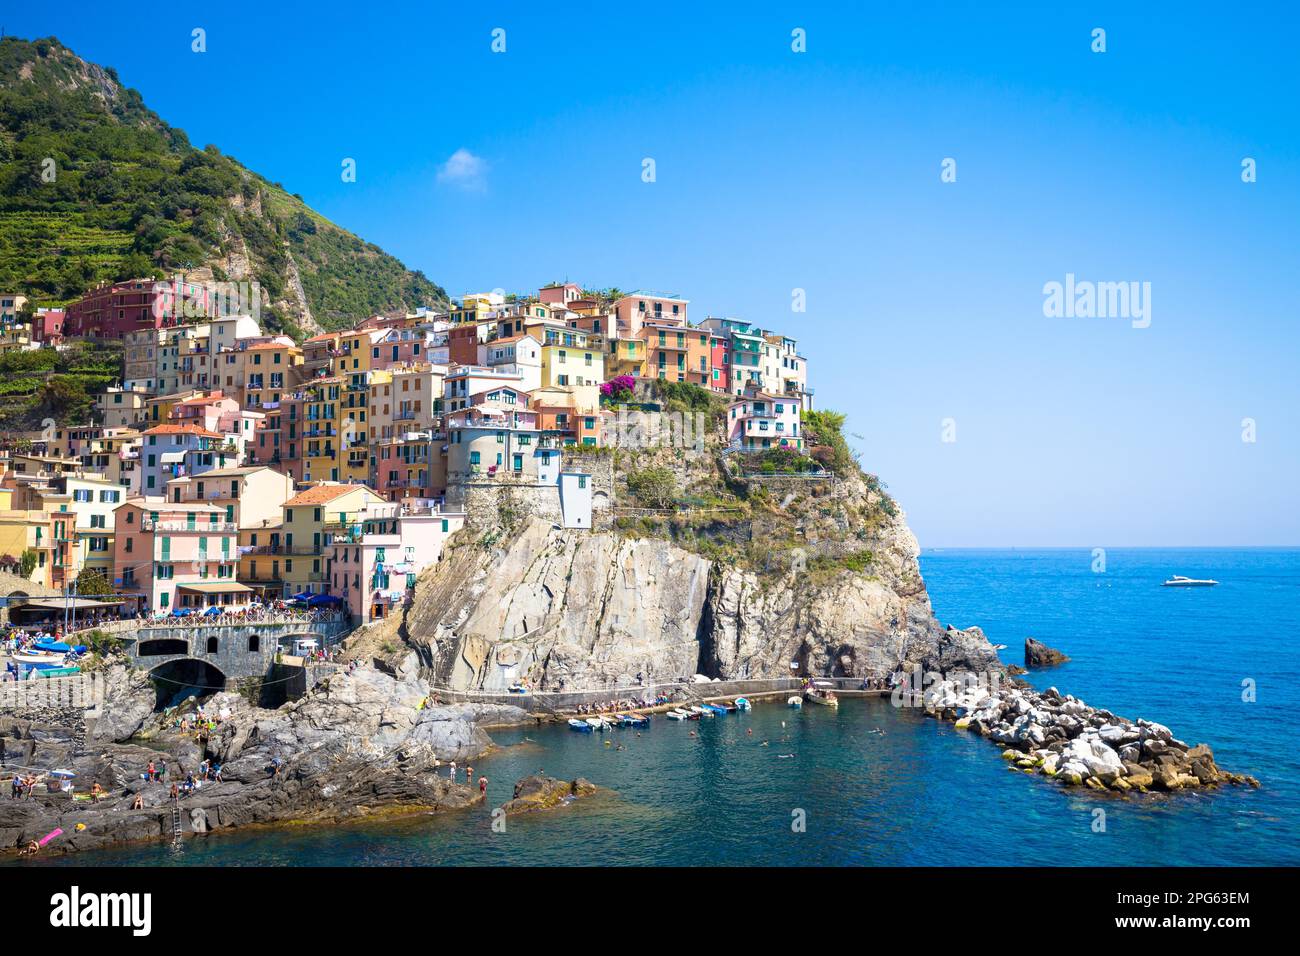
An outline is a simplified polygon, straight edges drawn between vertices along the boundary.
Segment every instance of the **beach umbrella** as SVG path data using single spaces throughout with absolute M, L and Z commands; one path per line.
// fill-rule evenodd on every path
M 223 613 L 223 607 L 214 605 L 207 608 L 204 614 L 207 616 L 215 616 Z

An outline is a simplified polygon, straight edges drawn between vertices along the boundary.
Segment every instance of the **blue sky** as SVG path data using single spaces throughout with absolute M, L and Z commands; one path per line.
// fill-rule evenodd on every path
M 579 4 L 369 5 L 325 2 L 309 4 L 137 4 L 130 18 L 113 8 L 10 6 L 1 18 L 9 34 L 56 35 L 85 58 L 113 67 L 165 119 L 300 194 L 319 211 L 424 271 L 454 294 L 498 287 L 525 292 L 551 279 L 676 291 L 691 298 L 692 315 L 737 315 L 796 337 L 809 361 L 819 405 L 845 411 L 864 465 L 891 486 L 924 546 L 1300 545 L 1296 276 L 1300 276 L 1296 14 L 1264 6 L 1022 4 L 991 14 L 984 4 L 885 5 L 869 10 L 802 4 Z M 1070 273 L 1083 280 L 1151 282 L 1151 326 L 1138 330 L 1125 318 L 1045 318 L 1042 287 Z M 207 53 L 191 53 L 192 28 L 207 30 Z M 1258 182 L 1241 182 L 1242 158 L 1257 160 Z M 793 28 L 807 30 L 807 53 L 791 52 Z M 956 159 L 957 182 L 940 182 L 942 160 Z M 342 159 L 356 159 L 357 182 L 341 182 Z M 807 312 L 791 312 L 793 288 L 806 289 Z M 493 28 L 505 29 L 506 53 L 491 52 Z M 1093 53 L 1091 31 L 1106 29 L 1106 53 Z M 641 182 L 644 157 L 656 160 L 656 182 Z M 1257 441 L 1242 442 L 1242 419 L 1256 421 Z M 956 442 L 941 441 L 944 419 L 955 421 Z

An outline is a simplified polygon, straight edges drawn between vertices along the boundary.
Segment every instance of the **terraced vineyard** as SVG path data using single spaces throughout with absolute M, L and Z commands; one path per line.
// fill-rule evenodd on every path
M 377 247 L 327 221 L 302 201 L 210 146 L 200 150 L 146 107 L 139 93 L 122 86 L 113 70 L 85 62 L 53 38 L 30 41 L 7 37 L 0 41 L 0 290 L 25 293 L 41 306 L 65 303 L 101 281 L 209 270 L 215 279 L 256 279 L 262 288 L 264 326 L 294 334 L 320 326 L 339 327 L 370 313 L 446 304 L 446 292 Z M 291 278 L 298 273 L 301 294 Z
M 62 351 L 48 349 L 0 354 L 0 431 L 39 430 L 46 419 L 53 419 L 60 427 L 89 423 L 94 406 L 94 396 L 109 386 L 120 383 L 122 368 L 122 347 L 116 342 L 83 342 Z

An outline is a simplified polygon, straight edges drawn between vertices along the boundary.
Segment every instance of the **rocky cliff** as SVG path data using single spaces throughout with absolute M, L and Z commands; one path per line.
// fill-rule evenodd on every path
M 542 690 L 579 690 L 687 678 L 697 673 L 725 679 L 788 676 L 794 660 L 808 673 L 884 680 L 901 665 L 918 664 L 927 670 L 998 668 L 995 652 L 981 633 L 947 630 L 936 621 L 917 565 L 918 545 L 902 517 L 864 475 L 820 483 L 805 481 L 791 488 L 755 480 L 738 490 L 739 506 L 722 517 L 704 510 L 660 522 L 588 532 L 563 529 L 535 517 L 511 527 L 467 528 L 417 585 L 414 600 L 401 617 L 376 626 L 360 645 L 365 652 L 397 659 L 414 647 L 432 684 L 459 689 L 503 690 L 518 680 Z M 696 492 L 711 465 L 706 459 L 700 474 L 678 476 Z
M 439 762 L 475 758 L 493 746 L 482 725 L 520 721 L 526 715 L 518 708 L 493 705 L 431 705 L 429 685 L 409 671 L 392 675 L 368 668 L 334 675 L 299 700 L 273 711 L 253 707 L 236 694 L 224 693 L 208 699 L 200 716 L 193 701 L 168 714 L 152 713 L 154 692 L 143 672 L 116 667 L 107 674 L 100 714 L 84 720 L 76 709 L 0 716 L 0 752 L 9 768 L 39 781 L 29 796 L 0 800 L 0 852 L 16 850 L 59 828 L 64 832 L 41 853 L 63 853 L 137 841 L 173 838 L 175 826 L 185 834 L 280 822 L 332 822 L 366 816 L 447 811 L 479 805 L 484 800 L 476 788 L 454 781 Z M 47 772 L 58 767 L 74 770 L 80 799 L 45 786 Z M 171 783 L 181 784 L 205 762 L 222 768 L 220 776 L 171 797 Z M 146 769 L 151 765 L 167 772 L 162 782 L 146 781 Z M 92 782 L 103 789 L 97 801 L 84 799 Z

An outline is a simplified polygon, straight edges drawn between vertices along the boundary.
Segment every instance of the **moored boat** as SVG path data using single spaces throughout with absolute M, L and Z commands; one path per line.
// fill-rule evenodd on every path
M 748 699 L 744 697 L 739 697 L 735 700 L 735 704 L 738 710 L 743 711 L 750 711 L 752 706 Z
M 823 706 L 838 707 L 838 700 L 833 693 L 826 691 L 810 690 L 804 693 L 804 698 L 811 703 Z
M 712 703 L 705 703 L 701 706 L 715 714 L 726 714 L 727 712 L 726 708 L 720 705 Z
M 670 719 L 680 721 L 688 719 L 688 714 L 684 711 L 677 709 L 667 712 L 666 716 Z
M 585 719 L 587 724 L 590 725 L 593 730 L 602 731 L 606 730 L 608 726 L 608 722 L 604 718 L 598 717 L 589 717 Z
M 570 729 L 578 732 L 589 733 L 593 732 L 593 727 L 584 721 L 574 718 L 570 718 L 567 723 Z
M 798 696 L 791 696 L 787 701 L 788 706 L 793 709 L 802 709 L 802 698 Z

